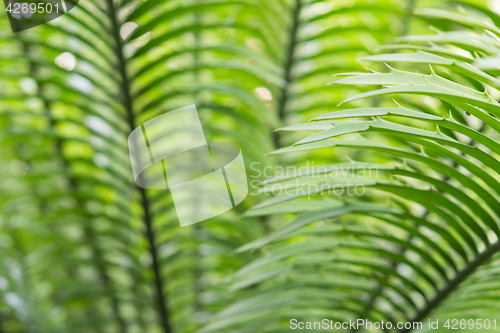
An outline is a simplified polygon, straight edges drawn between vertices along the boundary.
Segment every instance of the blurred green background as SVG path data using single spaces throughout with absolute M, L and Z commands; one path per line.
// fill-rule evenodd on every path
M 339 106 L 340 102 L 354 95 L 374 90 L 362 83 L 328 85 L 338 73 L 390 72 L 384 62 L 413 73 L 430 74 L 429 62 L 441 77 L 498 99 L 496 76 L 500 74 L 498 63 L 483 68 L 473 62 L 483 58 L 491 62 L 500 51 L 500 36 L 493 26 L 500 26 L 499 1 L 391 0 L 120 0 L 82 0 L 72 11 L 51 22 L 14 35 L 3 7 L 0 21 L 0 332 L 289 332 L 292 317 L 300 321 L 365 319 L 402 322 L 417 318 L 425 322 L 439 318 L 442 332 L 447 318 L 493 320 L 500 310 L 499 258 L 495 254 L 497 215 L 494 204 L 500 195 L 487 187 L 491 201 L 456 181 L 458 173 L 475 181 L 475 174 L 464 170 L 475 164 L 484 170 L 475 186 L 484 187 L 498 182 L 497 154 L 486 149 L 485 167 L 468 156 L 474 154 L 457 144 L 451 148 L 456 159 L 437 149 L 428 156 L 458 172 L 419 166 L 420 181 L 433 184 L 426 176 L 446 183 L 434 193 L 440 198 L 458 188 L 475 203 L 469 204 L 473 221 L 485 217 L 488 240 L 476 235 L 467 218 L 455 223 L 452 206 L 427 208 L 424 194 L 379 192 L 369 189 L 361 195 L 316 195 L 270 207 L 255 206 L 273 197 L 267 194 L 254 195 L 257 184 L 280 170 L 278 166 L 304 166 L 361 161 L 384 165 L 405 164 L 413 155 L 395 157 L 354 144 L 275 155 L 265 155 L 279 148 L 288 147 L 312 133 L 328 129 L 330 123 L 307 123 L 312 118 L 348 108 L 397 107 L 392 100 L 423 113 L 449 117 L 474 131 L 456 134 L 457 128 L 446 128 L 441 132 L 466 145 L 474 146 L 479 132 L 495 141 L 499 138 L 496 120 L 489 124 L 470 116 L 473 99 L 454 104 L 428 92 L 398 96 L 379 95 Z M 197 106 L 207 141 L 235 142 L 242 148 L 252 193 L 239 207 L 202 223 L 180 228 L 169 191 L 143 190 L 134 184 L 126 141 L 131 131 L 153 117 L 190 104 Z M 379 133 L 346 134 L 351 141 L 367 139 L 420 153 L 423 143 Z M 363 59 L 371 55 L 394 51 L 380 46 L 399 42 L 409 48 L 393 55 L 410 53 L 416 44 L 428 55 L 417 59 L 381 58 Z M 446 9 L 465 19 L 418 14 L 420 8 Z M 397 215 L 397 222 L 386 217 L 379 204 L 405 210 L 409 216 Z M 325 209 L 343 207 L 353 201 L 366 206 L 323 216 Z M 405 118 L 401 124 L 435 130 L 436 125 Z M 435 36 L 400 41 L 396 38 L 407 35 Z M 462 61 L 465 65 L 450 64 L 436 56 Z M 380 177 L 389 181 L 394 177 L 381 171 Z M 483 331 L 474 326 L 461 329 L 470 332 Z M 493 118 L 497 109 L 483 107 Z M 341 245 L 352 240 L 357 246 Z M 273 130 L 294 125 L 284 131 Z

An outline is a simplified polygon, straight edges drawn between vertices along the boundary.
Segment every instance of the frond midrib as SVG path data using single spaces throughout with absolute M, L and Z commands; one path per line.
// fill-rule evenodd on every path
M 143 210 L 143 220 L 145 228 L 145 235 L 147 239 L 152 260 L 151 266 L 154 274 L 155 293 L 157 300 L 157 309 L 162 328 L 165 333 L 169 333 L 173 332 L 171 326 L 166 294 L 165 296 L 165 282 L 161 275 L 161 270 L 155 233 L 153 229 L 153 217 L 151 211 L 151 204 L 144 188 L 138 188 L 141 198 L 141 203 Z M 114 50 L 118 61 L 118 69 L 121 79 L 120 85 L 122 94 L 122 101 L 127 113 L 127 121 L 129 125 L 129 130 L 132 131 L 137 127 L 136 120 L 133 108 L 133 103 L 131 91 L 131 82 L 128 76 L 127 69 L 127 61 L 122 51 L 124 46 L 121 39 L 117 15 L 117 11 L 113 0 L 107 0 L 108 13 L 111 23 L 111 36 L 115 44 Z

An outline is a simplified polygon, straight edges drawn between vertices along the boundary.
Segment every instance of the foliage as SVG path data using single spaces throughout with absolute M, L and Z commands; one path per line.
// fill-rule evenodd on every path
M 497 310 L 499 180 L 498 70 L 500 18 L 480 1 L 463 1 L 460 13 L 455 2 L 357 0 L 123 1 L 81 1 L 75 9 L 58 19 L 16 35 L 10 32 L 6 18 L 0 20 L 0 121 L 1 131 L 0 258 L 0 332 L 286 332 L 291 318 L 307 321 L 325 318 L 342 321 L 364 317 L 373 321 L 425 321 L 429 318 L 494 318 Z M 146 121 L 165 112 L 196 103 L 208 141 L 232 141 L 242 147 L 250 180 L 263 180 L 263 195 L 251 195 L 237 209 L 194 226 L 180 228 L 169 192 L 137 188 L 131 176 L 127 144 L 128 133 Z M 367 190 L 361 195 L 323 195 L 316 190 L 300 195 L 267 196 L 274 186 L 326 183 L 329 189 L 348 181 Z M 262 171 L 267 167 L 307 165 L 311 162 L 331 168 L 308 178 L 301 174 L 265 178 Z M 348 176 L 332 177 L 330 171 L 351 168 Z M 361 176 L 355 170 L 376 170 L 376 175 Z M 340 79 L 327 86 L 335 73 Z M 352 104 L 347 110 L 339 102 Z
M 425 329 L 429 318 L 441 320 L 441 331 L 447 318 L 496 320 L 498 287 L 495 281 L 498 277 L 494 269 L 500 247 L 498 221 L 498 113 L 500 104 L 492 96 L 498 94 L 497 66 L 494 59 L 498 53 L 498 16 L 481 7 L 471 6 L 472 13 L 458 13 L 432 9 L 419 9 L 414 12 L 442 28 L 431 35 L 415 35 L 400 38 L 401 44 L 389 45 L 381 49 L 408 51 L 370 56 L 363 59 L 401 65 L 411 63 L 412 72 L 396 69 L 387 64 L 387 70 L 341 74 L 333 84 L 359 86 L 375 85 L 383 88 L 359 93 L 344 100 L 340 105 L 347 103 L 357 104 L 359 108 L 338 110 L 313 118 L 315 122 L 287 127 L 282 131 L 315 130 L 313 134 L 299 140 L 291 147 L 278 150 L 272 154 L 288 154 L 334 147 L 333 154 L 339 157 L 341 148 L 348 148 L 355 160 L 268 180 L 266 184 L 291 181 L 297 187 L 311 183 L 311 178 L 327 187 L 306 187 L 310 191 L 280 195 L 258 205 L 249 215 L 255 215 L 303 211 L 299 215 L 262 238 L 241 247 L 240 251 L 263 249 L 265 254 L 233 275 L 233 286 L 244 287 L 260 281 L 260 295 L 233 305 L 239 307 L 246 302 L 267 299 L 275 309 L 277 300 L 282 301 L 274 317 L 320 322 L 323 317 L 343 322 L 363 317 L 371 321 L 423 322 Z M 339 173 L 350 165 L 348 180 L 371 189 L 362 196 L 343 197 L 313 209 L 311 204 L 299 204 L 314 194 L 318 201 L 326 201 L 322 195 L 345 181 Z M 226 321 L 233 324 L 270 316 L 260 306 L 254 311 Z M 356 101 L 377 96 L 376 106 L 369 107 Z M 359 178 L 356 170 L 367 170 L 367 165 L 377 171 Z M 394 102 L 379 98 L 387 95 L 398 96 Z M 426 68 L 416 64 L 430 64 L 429 74 L 421 74 Z

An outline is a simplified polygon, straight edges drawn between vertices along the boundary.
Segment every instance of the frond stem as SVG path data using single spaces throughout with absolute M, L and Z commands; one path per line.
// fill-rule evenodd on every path
M 145 189 L 139 188 L 144 215 L 143 220 L 146 229 L 145 234 L 147 239 L 152 260 L 152 267 L 154 275 L 154 281 L 156 292 L 158 314 L 162 328 L 165 333 L 172 333 L 169 318 L 169 313 L 165 291 L 164 281 L 161 275 L 161 271 L 155 234 L 153 227 L 153 219 L 150 207 L 150 203 Z M 112 27 L 112 34 L 115 44 L 115 50 L 118 62 L 118 68 L 121 79 L 122 102 L 127 112 L 127 119 L 131 132 L 136 127 L 131 94 L 130 82 L 127 71 L 127 62 L 122 51 L 123 45 L 120 34 L 120 29 L 113 0 L 107 0 L 108 12 Z
M 277 109 L 278 116 L 281 122 L 285 119 L 285 111 L 288 98 L 289 89 L 292 81 L 292 76 L 291 74 L 293 67 L 296 47 L 297 43 L 298 31 L 300 24 L 300 15 L 303 5 L 301 0 L 295 0 L 295 7 L 292 13 L 292 24 L 289 33 L 289 38 L 286 56 L 284 63 L 284 79 L 286 83 L 281 90 L 280 95 L 278 102 Z M 273 132 L 273 140 L 277 149 L 280 147 L 280 134 L 277 132 Z
M 421 321 L 444 301 L 457 287 L 480 267 L 492 258 L 500 249 L 500 239 L 498 241 L 490 245 L 473 260 L 466 264 L 463 269 L 461 269 L 453 279 L 449 280 L 441 290 L 434 296 L 432 300 L 427 303 L 425 307 L 420 310 L 413 318 L 408 321 L 413 322 L 417 322 Z M 399 333 L 405 333 L 410 332 L 413 330 L 411 329 L 404 329 L 397 332 Z

